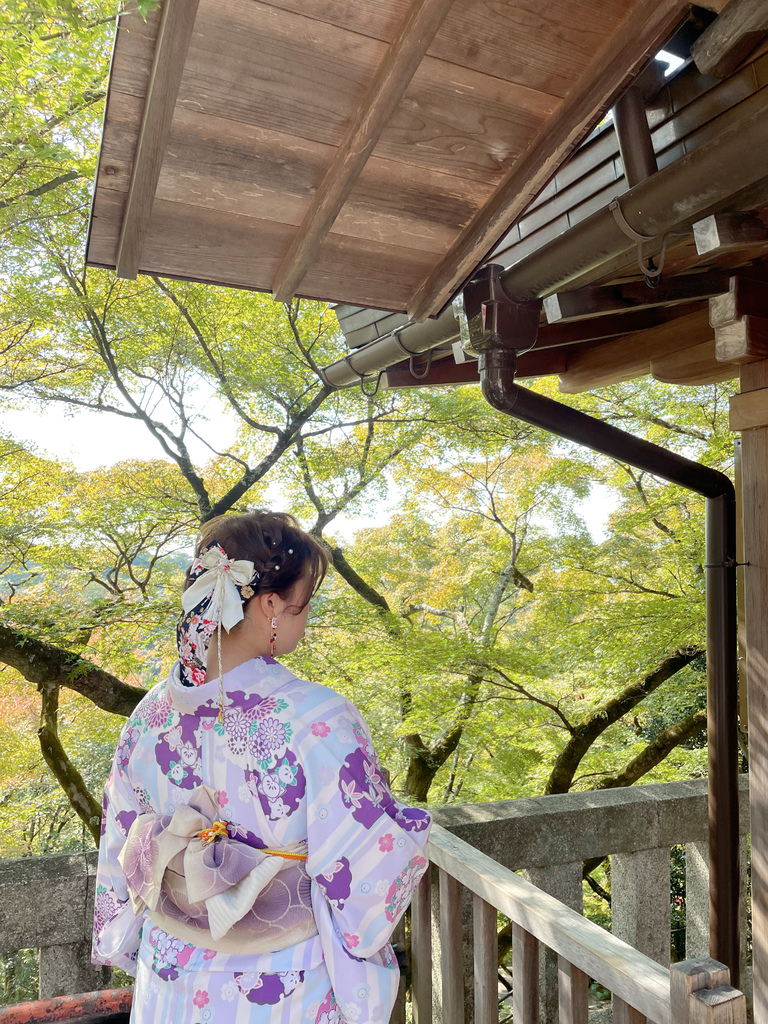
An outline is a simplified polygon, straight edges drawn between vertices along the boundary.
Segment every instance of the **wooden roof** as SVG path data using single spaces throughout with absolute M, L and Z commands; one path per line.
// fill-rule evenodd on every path
M 167 0 L 145 22 L 129 13 L 119 20 L 87 251 L 88 264 L 116 269 L 121 276 L 150 273 L 273 292 L 283 300 L 295 294 L 408 313 L 418 320 L 439 310 L 494 246 L 570 152 L 677 24 L 688 5 L 682 0 L 360 0 Z
M 734 174 L 734 193 L 710 214 L 690 217 L 666 236 L 664 270 L 659 286 L 651 289 L 643 279 L 634 245 L 621 255 L 590 266 L 544 300 L 536 346 L 517 359 L 519 377 L 558 375 L 561 392 L 577 393 L 647 375 L 666 383 L 695 385 L 734 379 L 744 364 L 768 357 L 768 176 L 744 189 Z M 708 144 L 731 125 L 743 124 L 753 114 L 768 120 L 768 12 L 763 5 L 762 34 L 754 33 L 749 42 L 754 48 L 721 78 L 699 70 L 693 61 L 670 79 L 643 74 L 646 119 L 658 168 L 673 170 L 678 161 Z M 499 242 L 488 258 L 504 267 L 521 266 L 548 244 L 565 240 L 567 233 L 628 190 L 614 123 L 607 122 L 572 154 Z M 478 381 L 477 364 L 472 359 L 456 364 L 451 346 L 458 337 L 458 325 L 448 311 L 431 327 L 437 347 L 430 355 L 417 357 L 414 375 L 407 360 L 391 363 L 384 379 L 388 387 L 413 387 Z M 408 330 L 406 315 L 342 305 L 335 310 L 351 351 L 357 352 L 398 330 L 407 350 L 424 324 Z M 361 363 L 353 361 L 346 383 L 353 383 Z M 658 254 L 660 239 L 656 239 L 647 252 Z

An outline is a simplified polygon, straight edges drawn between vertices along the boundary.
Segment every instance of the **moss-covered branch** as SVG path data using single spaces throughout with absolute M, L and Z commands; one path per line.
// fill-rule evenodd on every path
M 4 624 L 0 624 L 0 661 L 16 670 L 30 682 L 39 688 L 43 685 L 64 686 L 77 692 L 86 697 L 103 710 L 126 717 L 130 715 L 135 707 L 145 694 L 143 689 L 127 684 L 114 675 L 86 660 L 76 653 L 38 639 Z

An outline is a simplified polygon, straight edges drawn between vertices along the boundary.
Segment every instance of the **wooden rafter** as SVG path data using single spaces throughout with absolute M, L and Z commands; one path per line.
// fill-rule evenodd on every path
M 454 0 L 413 0 L 399 31 L 374 75 L 358 111 L 355 115 L 291 244 L 277 271 L 273 284 L 274 299 L 287 302 L 297 291 L 311 262 L 332 226 L 394 111 L 401 99 L 452 5 Z
M 408 306 L 408 314 L 419 322 L 444 306 L 456 290 L 550 178 L 569 150 L 578 143 L 608 102 L 612 101 L 640 66 L 675 26 L 688 5 L 680 0 L 663 0 L 648 17 L 648 7 L 640 6 L 635 8 L 607 49 L 598 57 L 591 74 L 585 76 L 586 86 L 583 90 L 575 90 L 561 106 L 545 132 L 535 141 L 521 161 L 511 169 L 494 194 L 478 215 L 461 233 L 456 242 L 416 292 Z
M 121 228 L 117 252 L 116 269 L 118 277 L 134 279 L 137 275 L 168 138 L 179 88 L 189 47 L 198 6 L 198 0 L 164 0 L 147 95 L 134 159 L 128 196 Z

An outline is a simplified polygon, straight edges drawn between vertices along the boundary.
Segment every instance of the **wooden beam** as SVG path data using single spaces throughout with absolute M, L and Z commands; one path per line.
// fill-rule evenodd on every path
M 655 380 L 665 383 L 691 385 L 699 385 L 715 383 L 739 377 L 739 368 L 737 364 L 717 361 L 715 353 L 715 340 L 711 338 L 704 342 L 673 352 L 663 354 L 650 359 L 650 371 Z
M 388 390 L 479 383 L 478 364 L 476 360 L 468 360 L 457 364 L 450 356 L 433 363 L 425 377 L 417 378 L 412 375 L 407 360 L 399 363 L 387 369 L 382 377 L 382 387 Z M 530 378 L 563 373 L 567 365 L 567 353 L 565 348 L 552 348 L 540 350 L 536 348 L 518 356 L 516 376 L 520 378 Z M 422 355 L 416 367 L 417 374 L 423 366 L 426 355 Z
M 692 45 L 691 54 L 698 70 L 703 74 L 720 79 L 727 78 L 758 45 L 768 30 L 768 6 L 764 0 L 731 0 L 718 17 Z
M 395 109 L 401 99 L 452 5 L 454 0 L 413 0 L 397 35 L 393 40 L 356 113 L 290 246 L 276 273 L 273 285 L 273 296 L 278 301 L 289 301 L 298 290 L 310 264 L 337 217 Z
M 742 364 L 760 361 L 768 357 L 768 319 L 746 315 L 736 321 L 714 328 L 716 357 L 719 361 Z
M 697 253 L 703 255 L 736 251 L 748 245 L 752 245 L 762 242 L 768 243 L 768 229 L 761 219 L 753 213 L 733 213 L 712 215 L 693 224 L 693 235 Z
M 130 185 L 121 228 L 116 260 L 117 277 L 136 279 L 169 134 L 179 88 L 190 43 L 199 0 L 164 0 L 139 137 L 134 157 Z
M 643 310 L 610 314 L 558 324 L 540 324 L 536 346 L 537 350 L 544 348 L 605 339 L 646 330 L 703 307 L 694 302 L 682 308 L 676 307 L 654 307 Z
M 574 148 L 640 66 L 676 25 L 688 5 L 682 0 L 661 0 L 651 13 L 644 3 L 636 7 L 584 77 L 585 88 L 574 90 L 561 105 L 545 129 L 520 160 L 508 171 L 489 201 L 461 233 L 456 242 L 419 288 L 408 305 L 408 314 L 418 322 L 442 308 L 547 182 L 569 151 Z
M 556 293 L 544 299 L 544 310 L 549 324 L 561 323 L 633 309 L 638 310 L 707 299 L 727 291 L 729 287 L 729 274 L 723 270 L 703 273 L 681 275 L 661 282 L 656 288 L 650 288 L 643 282 L 631 282 L 626 284 L 603 287 L 589 287 Z
M 560 377 L 559 385 L 561 393 L 574 394 L 648 374 L 654 358 L 698 344 L 711 338 L 713 330 L 709 327 L 707 309 L 702 309 L 648 330 L 630 334 L 594 347 L 582 353 L 577 350 L 569 356 L 567 369 Z
M 742 392 L 731 396 L 729 408 L 729 426 L 731 431 L 739 431 L 761 427 L 768 427 L 768 388 L 759 388 L 759 389 L 747 392 Z
M 734 323 L 746 315 L 768 318 L 768 276 L 764 267 L 758 266 L 748 268 L 730 278 L 728 289 L 723 293 L 709 300 L 710 323 L 713 329 Z

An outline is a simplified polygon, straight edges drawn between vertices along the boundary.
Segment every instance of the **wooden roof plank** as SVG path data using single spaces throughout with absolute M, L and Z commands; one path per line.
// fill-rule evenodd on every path
M 265 291 L 262 281 L 271 280 L 290 243 L 290 228 L 281 224 L 222 213 L 158 198 L 155 203 L 152 220 L 145 242 L 141 272 L 211 284 Z M 301 297 L 324 300 L 332 288 L 340 293 L 340 301 L 349 301 L 353 296 L 343 294 L 348 289 L 370 306 L 385 310 L 388 302 L 398 311 L 403 310 L 414 279 L 426 273 L 430 256 L 418 250 L 344 237 L 330 232 L 302 287 Z M 95 266 L 114 267 L 116 225 L 119 221 L 124 200 L 124 193 L 101 189 L 95 199 L 88 263 Z
M 478 217 L 464 229 L 454 245 L 418 289 L 410 302 L 408 312 L 416 320 L 422 320 L 442 308 L 513 221 L 543 186 L 570 149 L 575 145 L 652 51 L 677 23 L 688 5 L 681 0 L 662 0 L 650 15 L 646 4 L 633 9 L 621 29 L 599 56 L 592 70 L 584 76 L 585 87 L 573 91 L 519 163 L 508 172 L 497 190 Z
M 376 72 L 361 105 L 359 115 L 354 118 L 346 135 L 336 152 L 312 204 L 277 272 L 273 286 L 275 300 L 286 301 L 293 297 L 300 285 L 311 262 L 331 228 L 389 120 L 451 7 L 453 0 L 414 0 L 397 35 Z
M 198 6 L 198 0 L 164 0 L 147 95 L 118 245 L 116 267 L 118 277 L 136 279 L 157 186 L 170 132 L 174 109 L 188 51 Z

